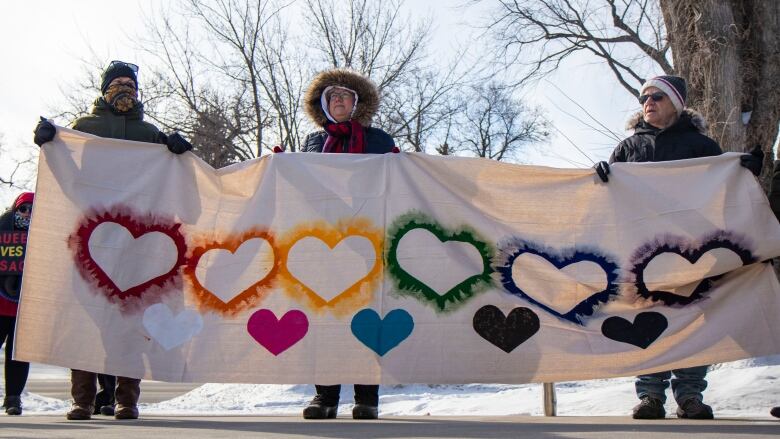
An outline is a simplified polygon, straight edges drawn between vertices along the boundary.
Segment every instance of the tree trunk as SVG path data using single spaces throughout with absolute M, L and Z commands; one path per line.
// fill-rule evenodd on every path
M 778 122 L 780 118 L 780 26 L 780 2 L 773 0 L 659 0 L 669 37 L 676 73 L 688 81 L 688 106 L 702 113 L 710 126 L 709 135 L 719 142 L 724 151 L 749 151 L 754 145 L 761 145 L 767 157 L 771 157 L 771 151 L 778 134 Z M 766 186 L 770 177 L 771 160 L 766 160 L 762 181 Z

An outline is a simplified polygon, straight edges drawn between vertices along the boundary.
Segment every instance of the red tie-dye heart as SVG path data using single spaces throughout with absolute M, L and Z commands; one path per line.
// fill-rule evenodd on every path
M 75 233 L 69 237 L 69 245 L 74 252 L 75 262 L 83 278 L 104 293 L 110 302 L 122 304 L 130 299 L 144 296 L 161 294 L 175 285 L 179 268 L 185 263 L 186 247 L 185 239 L 179 230 L 181 224 L 168 219 L 150 215 L 142 216 L 134 215 L 130 209 L 122 207 L 114 207 L 107 210 L 93 213 L 84 217 Z M 159 233 L 170 239 L 174 248 L 175 255 L 155 272 L 151 278 L 136 284 L 129 283 L 123 279 L 113 279 L 96 260 L 90 247 L 90 239 L 97 228 L 105 223 L 113 223 L 122 227 L 115 227 L 121 233 L 114 233 L 111 237 L 129 233 L 134 241 L 149 238 L 151 233 Z M 148 302 L 153 297 L 143 297 Z

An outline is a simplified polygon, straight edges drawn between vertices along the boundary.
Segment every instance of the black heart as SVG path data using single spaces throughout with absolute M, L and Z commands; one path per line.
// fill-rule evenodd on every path
M 514 308 L 506 317 L 498 307 L 491 305 L 485 305 L 475 313 L 473 320 L 473 327 L 479 335 L 504 351 L 508 353 L 527 340 L 539 330 L 540 324 L 538 316 L 530 309 L 522 307 Z
M 603 335 L 610 339 L 621 342 L 630 344 L 645 349 L 656 340 L 665 331 L 668 326 L 668 322 L 665 316 L 657 312 L 642 312 L 637 315 L 633 323 L 621 317 L 614 316 L 609 318 L 604 321 L 601 328 Z

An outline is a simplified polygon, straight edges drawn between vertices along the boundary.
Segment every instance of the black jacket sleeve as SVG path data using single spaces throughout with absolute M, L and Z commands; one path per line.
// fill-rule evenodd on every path
M 779 221 L 780 221 L 780 159 L 774 162 L 772 178 L 770 182 L 770 187 L 768 195 L 770 206 Z
M 625 158 L 623 154 L 624 146 L 624 142 L 620 142 L 617 146 L 613 151 L 609 159 L 609 164 L 611 164 L 617 162 L 626 162 Z
M 319 131 L 308 134 L 305 139 L 301 146 L 301 152 L 322 152 L 327 135 L 326 131 Z
M 708 137 L 706 137 L 708 141 L 705 144 L 702 153 L 702 157 L 713 156 L 721 155 L 723 152 L 721 148 L 718 143 L 714 140 Z

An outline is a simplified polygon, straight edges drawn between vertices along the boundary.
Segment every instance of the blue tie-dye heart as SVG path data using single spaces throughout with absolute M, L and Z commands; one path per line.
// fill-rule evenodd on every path
M 499 246 L 499 254 L 494 265 L 494 270 L 498 273 L 501 284 L 510 293 L 525 299 L 547 312 L 555 316 L 584 326 L 583 318 L 592 315 L 597 308 L 618 294 L 618 285 L 616 281 L 618 276 L 618 265 L 608 256 L 592 249 L 572 248 L 561 250 L 546 248 L 518 238 L 512 238 Z M 567 266 L 581 262 L 593 262 L 600 266 L 604 271 L 607 277 L 607 287 L 580 302 L 567 312 L 561 313 L 540 302 L 532 297 L 532 292 L 524 291 L 518 287 L 512 276 L 512 266 L 517 257 L 527 253 L 541 257 L 557 268 L 562 269 Z
M 396 309 L 389 312 L 382 320 L 377 312 L 372 309 L 363 309 L 354 316 L 351 323 L 351 328 L 352 332 L 357 339 L 380 356 L 382 356 L 398 345 L 410 335 L 414 327 L 413 317 L 403 309 Z

